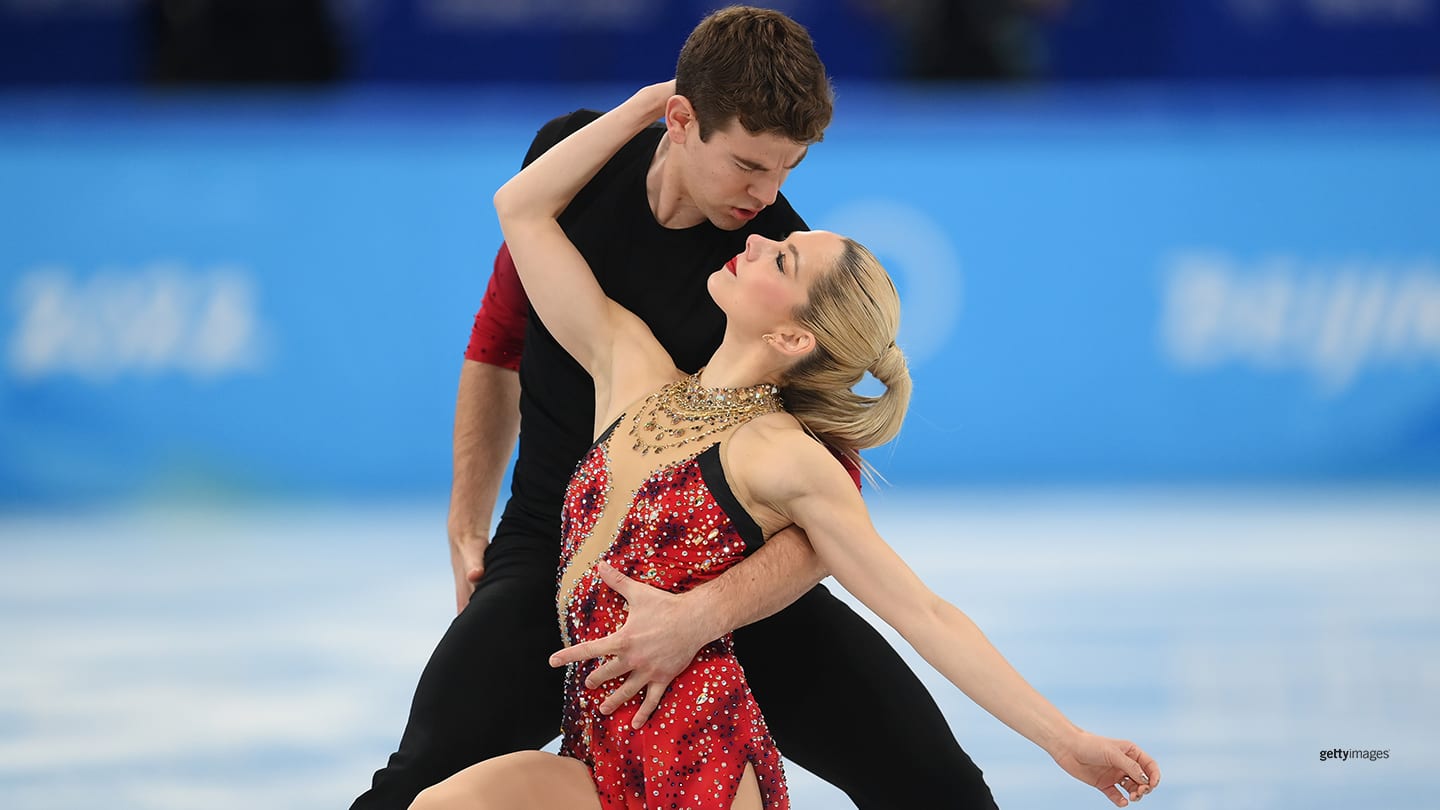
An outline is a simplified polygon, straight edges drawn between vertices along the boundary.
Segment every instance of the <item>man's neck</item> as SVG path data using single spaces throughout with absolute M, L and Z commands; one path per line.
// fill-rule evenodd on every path
M 654 218 L 662 227 L 679 230 L 695 226 L 705 221 L 706 217 L 690 198 L 678 162 L 673 159 L 671 139 L 662 135 L 648 170 L 646 179 L 647 199 Z

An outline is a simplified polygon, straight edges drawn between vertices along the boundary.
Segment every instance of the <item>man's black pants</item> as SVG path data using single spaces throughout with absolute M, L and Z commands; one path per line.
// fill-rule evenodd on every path
M 860 810 L 935 808 L 996 808 L 981 772 L 957 743 L 935 702 L 901 658 L 868 623 L 821 585 L 775 616 L 736 631 L 734 647 L 782 754 L 845 792 Z M 420 791 L 481 760 L 519 750 L 541 748 L 559 735 L 563 670 L 549 667 L 547 657 L 562 647 L 554 599 L 558 551 L 542 552 L 543 542 L 497 536 L 486 555 L 486 571 L 467 607 L 451 624 L 422 673 L 399 749 L 374 777 L 372 788 L 356 800 L 351 810 L 404 810 Z

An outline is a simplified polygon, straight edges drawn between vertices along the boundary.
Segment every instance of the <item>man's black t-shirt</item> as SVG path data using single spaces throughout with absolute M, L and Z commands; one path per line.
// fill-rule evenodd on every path
M 656 221 L 647 199 L 646 176 L 664 128 L 657 123 L 630 140 L 576 196 L 558 220 L 587 262 L 607 295 L 644 320 L 681 370 L 694 372 L 707 361 L 723 337 L 724 317 L 707 293 L 706 278 L 741 250 L 751 232 L 777 239 L 808 227 L 782 196 L 739 230 L 725 231 L 707 221 L 686 229 L 666 229 Z M 560 519 L 564 490 L 576 464 L 593 440 L 594 390 L 591 378 L 551 336 L 531 308 L 519 372 L 521 387 L 519 452 L 512 480 L 512 491 L 495 540 L 544 547 L 550 554 L 558 554 Z M 525 159 L 526 165 L 566 136 L 598 117 L 601 113 L 583 110 L 551 120 L 538 132 Z

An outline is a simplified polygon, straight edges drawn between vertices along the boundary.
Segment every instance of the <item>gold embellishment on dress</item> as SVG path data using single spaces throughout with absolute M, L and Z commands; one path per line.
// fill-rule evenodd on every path
M 644 455 L 683 446 L 744 423 L 755 417 L 784 410 L 776 386 L 767 383 L 741 388 L 707 388 L 701 384 L 698 372 L 667 385 L 647 398 L 643 406 L 637 410 L 631 420 L 629 435 L 635 439 L 632 449 Z

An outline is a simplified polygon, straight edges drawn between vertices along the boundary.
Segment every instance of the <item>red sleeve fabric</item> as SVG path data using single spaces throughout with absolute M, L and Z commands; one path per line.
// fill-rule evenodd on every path
M 843 453 L 828 445 L 825 447 L 837 458 L 845 469 L 849 474 L 858 490 L 863 490 L 862 483 L 862 475 L 860 465 L 854 457 Z
M 518 371 L 523 345 L 529 310 L 528 301 L 507 245 L 502 242 L 494 263 L 494 268 L 473 325 L 470 340 L 465 353 L 466 359 Z M 598 111 L 578 110 L 550 120 L 538 131 L 530 146 L 522 165 L 526 166 L 562 139 L 601 115 Z
M 518 370 L 523 349 L 528 313 L 528 299 L 519 279 L 508 246 L 502 242 L 480 308 L 475 317 L 470 339 L 465 354 L 466 359 L 514 370 Z

